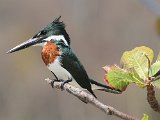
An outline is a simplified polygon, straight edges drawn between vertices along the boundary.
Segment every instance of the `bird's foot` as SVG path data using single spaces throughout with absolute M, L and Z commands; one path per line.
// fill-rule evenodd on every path
M 64 85 L 67 83 L 71 82 L 73 80 L 71 79 L 67 80 L 62 81 L 61 86 L 61 90 L 64 90 Z
M 54 88 L 54 82 L 62 82 L 59 80 L 55 79 L 50 82 L 52 88 Z

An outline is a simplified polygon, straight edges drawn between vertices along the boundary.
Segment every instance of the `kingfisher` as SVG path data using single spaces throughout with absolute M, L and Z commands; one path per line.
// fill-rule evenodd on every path
M 122 92 L 107 85 L 102 84 L 90 78 L 89 77 L 85 69 L 73 51 L 70 46 L 70 38 L 68 34 L 65 29 L 65 25 L 63 21 L 60 21 L 61 16 L 59 16 L 59 17 L 42 29 L 30 39 L 18 45 L 7 52 L 7 53 L 11 53 L 27 48 L 31 46 L 42 46 L 42 50 L 41 54 L 43 62 L 44 62 L 47 67 L 53 74 L 55 78 L 51 85 L 54 86 L 54 81 L 61 81 L 62 83 L 62 89 L 65 83 L 70 83 L 70 84 L 82 89 L 87 90 L 96 98 L 97 98 L 93 91 L 94 90 L 100 90 L 112 93 L 119 94 Z

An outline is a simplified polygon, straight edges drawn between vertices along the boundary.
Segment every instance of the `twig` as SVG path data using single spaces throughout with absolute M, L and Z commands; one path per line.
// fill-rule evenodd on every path
M 86 103 L 89 103 L 103 111 L 105 113 L 109 115 L 114 115 L 124 120 L 138 120 L 138 119 L 131 116 L 127 114 L 121 112 L 114 108 L 110 106 L 108 106 L 102 103 L 91 95 L 81 90 L 80 89 L 73 86 L 67 83 L 64 86 L 64 90 L 66 90 L 67 91 L 81 100 Z M 54 88 L 61 89 L 61 82 L 54 82 Z M 54 81 L 48 78 L 44 80 L 46 80 L 50 85 L 52 83 L 50 82 Z
M 154 88 L 152 84 L 148 84 L 147 87 L 147 98 L 148 102 L 153 110 L 160 113 L 160 106 L 155 96 L 155 93 Z

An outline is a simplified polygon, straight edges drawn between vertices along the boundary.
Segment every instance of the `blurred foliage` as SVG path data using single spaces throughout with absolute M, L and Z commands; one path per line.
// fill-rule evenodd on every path
M 142 120 L 148 120 L 149 118 L 147 114 L 144 114 Z

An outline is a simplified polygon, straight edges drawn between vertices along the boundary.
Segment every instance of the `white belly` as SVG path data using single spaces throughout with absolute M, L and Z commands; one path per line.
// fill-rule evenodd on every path
M 58 60 L 55 60 L 54 63 L 48 65 L 48 69 L 53 72 L 54 72 L 54 74 L 59 78 L 57 79 L 68 80 L 72 78 L 71 74 L 64 68 L 62 67 L 61 66 Z
M 81 88 L 79 85 L 72 76 L 66 69 L 61 66 L 58 60 L 55 60 L 54 63 L 48 65 L 48 69 L 54 73 L 57 77 L 59 80 L 68 80 L 72 79 L 72 83 L 71 81 L 70 84 L 76 87 Z

